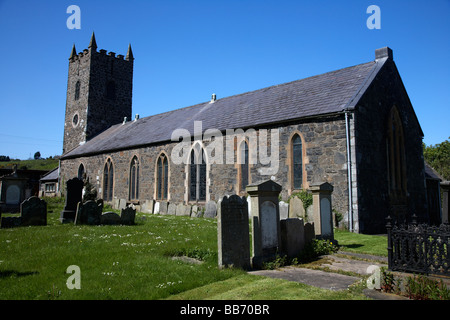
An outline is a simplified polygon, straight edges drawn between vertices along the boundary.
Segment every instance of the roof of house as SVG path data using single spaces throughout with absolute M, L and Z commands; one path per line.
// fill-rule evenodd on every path
M 52 181 L 57 181 L 59 177 L 59 169 L 58 167 L 54 169 L 45 174 L 40 180 L 41 182 Z
M 195 105 L 115 125 L 88 141 L 63 155 L 62 159 L 109 152 L 117 150 L 163 142 L 171 140 L 172 132 L 176 129 L 185 129 L 194 135 L 194 121 L 202 121 L 202 132 L 208 129 L 216 129 L 223 131 L 227 129 L 250 128 L 274 123 L 278 123 L 310 117 L 326 115 L 353 109 L 382 66 L 392 55 L 392 50 L 389 56 L 377 56 L 376 60 L 299 80 L 257 90 Z

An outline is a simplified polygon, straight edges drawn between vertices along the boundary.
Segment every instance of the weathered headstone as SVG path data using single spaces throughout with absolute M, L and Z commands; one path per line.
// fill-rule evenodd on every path
M 154 200 L 147 200 L 142 204 L 141 208 L 141 212 L 146 213 L 151 213 L 152 215 L 154 208 Z
M 174 203 L 169 203 L 167 213 L 169 215 L 176 215 L 177 205 Z
M 120 221 L 121 224 L 126 225 L 131 225 L 135 224 L 136 209 L 131 206 L 129 206 L 126 208 L 121 210 Z
M 119 208 L 119 204 L 120 200 L 118 198 L 114 198 L 113 201 L 113 209 L 117 209 Z
M 333 186 L 326 182 L 309 186 L 313 196 L 313 211 L 315 231 L 316 237 L 326 239 L 334 239 L 333 227 L 332 214 L 331 195 L 333 190 Z
M 81 225 L 79 224 L 96 225 L 100 225 L 100 218 L 102 214 L 103 206 L 103 202 L 99 202 L 91 200 L 84 203 L 80 202 L 78 203 L 76 216 L 74 224 Z
M 63 223 L 74 222 L 78 203 L 82 201 L 83 181 L 77 178 L 74 178 L 67 181 L 66 186 L 66 200 L 64 209 L 61 213 L 60 220 Z
M 304 226 L 304 237 L 305 245 L 314 239 L 315 239 L 315 232 L 314 223 L 305 223 Z
M 160 202 L 155 202 L 154 207 L 153 213 L 156 214 L 160 214 Z
M 305 211 L 304 209 L 302 200 L 296 196 L 293 196 L 289 201 L 289 218 L 304 218 L 305 216 Z
M 281 246 L 280 217 L 279 216 L 279 200 L 278 196 L 281 191 L 281 186 L 273 181 L 269 180 L 264 182 L 252 184 L 246 187 L 246 191 L 250 195 L 252 212 L 252 240 L 253 244 L 252 263 L 253 267 L 261 267 L 263 262 L 274 259 Z
M 298 256 L 303 249 L 305 244 L 305 240 L 304 227 L 303 219 L 297 218 L 289 218 L 281 221 L 280 222 L 281 235 L 282 247 L 282 251 L 290 258 L 294 258 Z
M 201 213 L 202 213 L 201 209 L 196 205 L 193 205 L 191 209 L 191 217 L 196 218 L 201 217 Z
M 206 205 L 204 214 L 203 215 L 204 218 L 215 218 L 217 214 L 217 206 L 215 201 L 208 201 Z
M 166 201 L 161 201 L 160 203 L 159 210 L 159 214 L 164 215 L 168 214 L 168 202 Z
M 21 203 L 21 209 L 20 207 L 22 221 L 21 222 L 21 226 L 43 226 L 47 225 L 47 205 L 45 201 L 34 196 L 29 198 Z
M 126 208 L 127 204 L 127 200 L 125 199 L 119 199 L 119 202 L 118 209 L 121 210 L 125 208 Z
M 179 216 L 190 216 L 191 210 L 191 206 L 189 205 L 185 205 L 182 203 L 181 203 L 177 205 L 176 211 L 176 215 Z
M 227 267 L 231 266 L 246 269 L 250 269 L 250 253 L 248 212 L 247 201 L 245 197 L 240 198 L 238 195 L 233 195 L 229 197 L 224 197 L 218 204 L 217 224 L 218 230 L 218 261 L 219 267 Z
M 103 225 L 119 225 L 121 221 L 120 217 L 117 213 L 111 212 L 106 212 L 102 214 L 100 218 L 100 223 Z
M 285 201 L 281 201 L 279 202 L 280 220 L 287 219 L 289 218 L 289 204 L 284 202 Z

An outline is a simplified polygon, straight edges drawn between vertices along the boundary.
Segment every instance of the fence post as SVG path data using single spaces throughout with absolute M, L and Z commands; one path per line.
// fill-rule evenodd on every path
M 392 219 L 389 215 L 386 219 L 387 223 L 386 224 L 387 233 L 388 243 L 387 251 L 388 249 L 388 269 L 391 270 L 392 270 L 393 255 L 392 240 L 392 233 L 391 235 L 392 229 L 392 225 L 391 223 Z

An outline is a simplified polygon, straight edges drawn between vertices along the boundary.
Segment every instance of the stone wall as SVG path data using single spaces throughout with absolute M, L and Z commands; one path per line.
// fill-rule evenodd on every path
M 388 176 L 387 144 L 388 120 L 391 109 L 395 106 L 399 112 L 403 128 L 407 187 L 407 213 L 411 216 L 413 212 L 422 219 L 426 219 L 426 198 L 424 172 L 424 165 L 422 149 L 422 133 L 421 129 L 393 60 L 388 60 L 360 101 L 356 108 L 355 117 L 356 152 L 358 190 L 359 226 L 361 232 L 380 233 L 385 233 L 385 219 L 390 211 Z
M 271 136 L 272 130 L 279 129 L 279 144 L 278 171 L 268 175 L 262 174 L 261 170 L 269 166 L 259 163 L 249 165 L 249 184 L 263 180 L 272 179 L 283 187 L 281 198 L 286 199 L 295 191 L 292 187 L 291 170 L 291 140 L 294 134 L 298 133 L 302 137 L 303 153 L 303 188 L 307 189 L 312 183 L 327 182 L 334 186 L 333 199 L 333 205 L 339 212 L 347 212 L 347 175 L 345 122 L 342 115 L 305 122 L 288 124 L 284 126 L 260 128 L 256 129 L 258 137 L 263 130 L 268 130 L 267 139 L 268 151 L 270 155 L 272 145 Z M 91 183 L 97 188 L 101 196 L 103 183 L 103 169 L 106 161 L 110 157 L 114 167 L 114 198 L 120 198 L 129 199 L 129 186 L 130 164 L 135 155 L 139 160 L 139 199 L 142 203 L 146 200 L 156 199 L 156 166 L 159 155 L 163 152 L 169 157 L 169 188 L 168 201 L 176 203 L 188 203 L 188 167 L 184 164 L 176 164 L 171 161 L 172 149 L 178 142 L 168 142 L 168 143 L 73 159 L 66 159 L 61 161 L 61 172 L 62 182 L 77 176 L 79 166 L 82 162 Z M 216 164 L 207 159 L 207 192 L 206 201 L 217 201 L 225 196 L 234 194 L 245 195 L 245 191 L 240 190 L 238 181 L 239 165 L 235 164 Z M 250 144 L 250 152 L 259 151 L 254 144 Z M 201 145 L 205 148 L 211 142 L 203 141 Z M 233 146 L 234 151 L 238 149 L 237 142 Z M 227 146 L 224 138 L 223 145 L 225 151 Z

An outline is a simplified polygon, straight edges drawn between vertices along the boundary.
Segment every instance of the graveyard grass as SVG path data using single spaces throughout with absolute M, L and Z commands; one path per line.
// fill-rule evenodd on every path
M 48 203 L 48 225 L 7 229 L 0 229 L 0 299 L 81 299 L 175 299 L 366 299 L 359 290 L 335 292 L 286 281 L 250 275 L 239 269 L 219 269 L 217 265 L 217 225 L 215 219 L 207 219 L 137 213 L 135 226 L 96 226 L 61 224 L 58 219 L 63 206 L 62 202 L 55 199 L 46 199 Z M 71 274 L 65 272 L 70 265 L 78 265 L 81 273 L 81 289 L 67 289 L 66 282 Z M 171 258 L 177 255 L 186 255 L 202 260 L 203 264 L 195 264 Z

